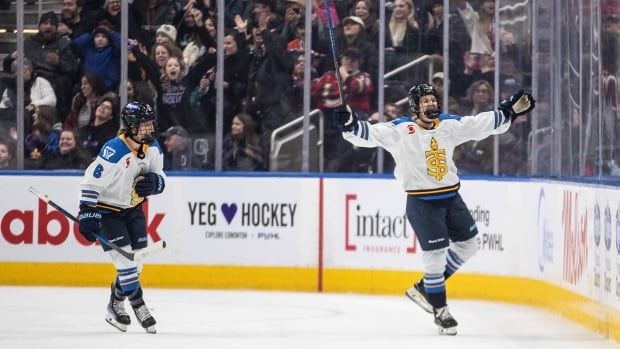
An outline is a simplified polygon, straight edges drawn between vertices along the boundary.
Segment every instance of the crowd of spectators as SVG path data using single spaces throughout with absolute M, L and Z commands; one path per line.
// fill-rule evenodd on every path
M 306 9 L 304 0 L 227 0 L 224 19 L 225 34 L 221 49 L 216 42 L 217 13 L 215 0 L 135 0 L 129 4 L 128 99 L 151 104 L 157 110 L 161 144 L 166 148 L 166 170 L 207 170 L 213 168 L 216 103 L 216 49 L 224 50 L 224 165 L 225 170 L 269 170 L 269 153 L 272 131 L 302 114 L 304 64 L 311 65 L 311 104 L 322 111 L 325 118 L 324 155 L 326 171 L 376 171 L 376 152 L 357 149 L 343 142 L 330 121 L 330 115 L 341 100 L 360 111 L 364 118 L 378 122 L 377 103 L 378 46 L 380 25 L 377 0 L 329 0 L 327 9 L 323 0 L 312 0 L 313 8 Z M 120 128 L 119 111 L 121 0 L 64 0 L 61 14 L 45 13 L 40 17 L 38 32 L 25 40 L 24 82 L 25 86 L 26 125 L 25 154 L 27 168 L 67 168 L 82 169 Z M 500 91 L 505 94 L 530 83 L 531 61 L 528 38 L 520 38 L 502 27 L 500 52 L 494 52 L 493 20 L 495 0 L 453 0 L 450 9 L 450 61 L 451 80 L 448 105 L 443 111 L 468 115 L 493 108 L 495 58 L 501 57 Z M 443 0 L 394 0 L 386 2 L 385 40 L 386 72 L 424 55 L 430 55 L 436 72 L 429 81 L 442 92 L 445 75 L 441 72 L 443 48 Z M 414 67 L 386 81 L 385 117 L 389 119 L 409 112 L 394 102 L 406 96 L 407 90 L 415 81 L 429 80 L 426 67 Z M 487 173 L 492 170 L 492 145 L 484 142 L 466 144 L 458 150 L 464 172 Z M 14 111 L 16 104 L 16 53 L 6 55 L 0 75 L 0 113 Z M 0 134 L 0 169 L 14 166 L 15 130 Z M 501 143 L 501 147 L 523 146 L 528 133 L 528 121 L 524 117 L 520 128 Z M 327 10 L 336 25 L 334 31 L 339 69 L 335 69 L 330 48 Z M 312 26 L 311 63 L 304 60 L 304 32 Z M 525 174 L 526 168 L 506 167 L 507 174 Z M 312 11 L 312 23 L 305 24 L 305 11 Z M 391 164 L 388 155 L 384 166 L 389 172 Z M 342 83 L 342 92 L 337 87 L 338 77 Z

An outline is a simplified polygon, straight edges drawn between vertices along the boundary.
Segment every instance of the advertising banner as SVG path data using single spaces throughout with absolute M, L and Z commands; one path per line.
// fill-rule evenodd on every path
M 151 240 L 165 239 L 169 248 L 149 258 L 149 262 L 158 263 L 222 265 L 279 266 L 316 266 L 318 251 L 318 188 L 316 179 L 291 178 L 193 177 L 169 177 L 165 192 L 151 198 L 142 206 L 146 216 L 148 235 Z M 3 197 L 10 199 L 0 201 L 0 261 L 61 262 L 109 262 L 109 257 L 80 236 L 76 224 L 29 193 L 28 186 L 33 185 L 66 210 L 77 215 L 81 176 L 3 176 Z

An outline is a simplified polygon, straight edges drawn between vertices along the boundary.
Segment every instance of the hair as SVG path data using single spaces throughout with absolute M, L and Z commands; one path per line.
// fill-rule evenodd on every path
M 392 13 L 389 20 L 389 27 L 390 33 L 394 46 L 401 46 L 404 40 L 406 33 L 408 25 L 406 21 L 404 22 L 396 22 Z M 412 0 L 401 0 L 406 3 L 411 11 L 415 12 L 415 9 Z
M 50 133 L 52 130 L 54 125 L 60 121 L 58 118 L 56 108 L 48 105 L 41 105 L 37 107 L 38 111 L 38 126 L 36 127 L 41 133 L 46 134 Z
M 170 57 L 175 57 L 182 61 L 183 57 L 183 53 L 177 45 L 176 47 L 176 44 L 165 42 L 164 43 L 156 44 L 152 47 L 150 56 L 153 61 L 155 61 L 155 52 L 157 47 L 159 46 L 163 46 L 168 52 Z
M 259 146 L 260 142 L 260 138 L 256 132 L 257 124 L 249 114 L 245 113 L 239 113 L 235 115 L 241 122 L 244 126 L 243 132 L 241 136 L 245 141 L 247 145 Z M 232 139 L 232 135 L 228 134 L 230 135 Z
M 355 11 L 356 6 L 360 2 L 364 2 L 366 5 L 369 14 L 367 20 L 363 21 L 368 29 L 368 26 L 373 24 L 377 21 L 376 12 L 373 2 L 369 0 L 356 0 L 351 8 L 350 12 L 350 16 L 356 16 Z
M 105 85 L 102 79 L 98 74 L 90 73 L 85 73 L 82 77 L 86 79 L 92 88 L 93 92 L 91 92 L 97 96 L 102 96 L 105 92 Z M 79 90 L 75 95 L 72 104 L 72 109 L 79 111 L 84 105 L 87 101 L 81 90 L 81 81 L 78 86 Z
M 185 65 L 182 58 L 175 57 L 171 56 L 171 58 L 170 56 L 166 62 L 166 63 L 172 59 L 176 59 L 180 66 L 180 73 L 178 78 L 179 80 L 183 78 L 186 74 Z M 167 76 L 165 69 L 165 64 L 164 66 L 161 75 L 161 84 L 162 88 L 166 88 L 170 86 L 171 82 Z

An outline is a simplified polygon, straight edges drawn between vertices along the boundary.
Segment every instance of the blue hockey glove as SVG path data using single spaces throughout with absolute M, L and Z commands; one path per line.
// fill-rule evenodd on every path
M 80 209 L 78 217 L 79 223 L 79 232 L 89 241 L 94 242 L 97 240 L 96 235 L 100 235 L 102 230 L 101 226 L 101 222 L 102 216 L 96 207 L 84 205 L 80 205 Z
M 500 102 L 498 109 L 502 111 L 505 116 L 509 116 L 512 121 L 519 116 L 527 113 L 534 109 L 535 105 L 535 101 L 531 94 L 525 92 L 522 88 L 518 92 Z
M 333 120 L 336 128 L 342 132 L 349 132 L 353 131 L 357 126 L 358 119 L 356 111 L 354 111 L 347 105 L 338 107 L 333 110 Z
M 137 177 L 135 181 L 135 190 L 137 194 L 141 197 L 146 197 L 150 195 L 154 195 L 163 192 L 165 186 L 165 182 L 163 177 L 155 173 L 149 173 Z

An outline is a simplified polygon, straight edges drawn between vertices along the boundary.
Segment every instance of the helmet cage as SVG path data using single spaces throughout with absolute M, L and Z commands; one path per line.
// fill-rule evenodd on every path
M 122 109 L 121 118 L 125 126 L 126 134 L 139 143 L 147 144 L 153 142 L 157 136 L 158 128 L 157 119 L 152 107 L 147 104 L 136 102 L 131 102 Z M 148 121 L 153 121 L 153 132 L 141 141 L 137 141 L 135 137 L 138 135 L 138 131 L 141 123 L 150 122 Z
M 432 95 L 436 97 L 438 110 L 441 111 L 442 107 L 441 102 L 441 97 L 435 88 L 435 87 L 427 83 L 421 83 L 413 86 L 409 91 L 408 99 L 411 112 L 415 114 L 419 114 L 419 102 L 422 97 L 428 95 Z

